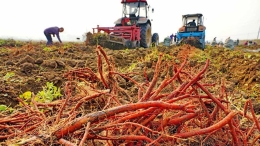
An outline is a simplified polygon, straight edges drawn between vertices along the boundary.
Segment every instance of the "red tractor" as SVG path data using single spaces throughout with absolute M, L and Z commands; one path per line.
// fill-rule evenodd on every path
M 123 6 L 122 14 L 122 18 L 118 19 L 115 23 L 115 27 L 101 27 L 97 26 L 97 28 L 93 28 L 93 34 L 97 32 L 99 32 L 103 31 L 108 34 L 108 41 L 113 43 L 120 44 L 128 48 L 132 48 L 141 47 L 139 46 L 146 48 L 150 47 L 150 45 L 158 45 L 159 43 L 159 37 L 158 33 L 151 34 L 151 21 L 149 18 L 149 7 L 150 7 L 147 2 L 147 0 L 122 0 L 121 2 Z M 153 13 L 154 9 L 152 9 Z

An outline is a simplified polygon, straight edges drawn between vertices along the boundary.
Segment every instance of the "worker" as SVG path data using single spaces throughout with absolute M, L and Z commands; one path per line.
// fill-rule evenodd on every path
M 173 39 L 174 35 L 172 34 L 170 35 L 171 43 L 172 44 Z
M 55 36 L 56 35 L 60 43 L 62 43 L 62 41 L 60 39 L 59 33 L 64 31 L 64 28 L 63 27 L 59 27 L 61 28 L 54 26 L 56 27 L 50 27 L 45 29 L 44 32 L 45 35 L 47 39 L 47 43 L 46 44 L 47 46 L 52 45 L 53 42 L 52 39 L 51 35 L 53 35 L 54 38 Z
M 248 41 L 247 40 L 244 44 L 246 47 L 248 45 Z
M 196 26 L 196 23 L 194 18 L 193 21 L 192 21 L 188 23 L 190 27 L 191 26 Z
M 216 46 L 218 44 L 216 40 L 216 37 L 214 37 L 213 42 L 212 40 L 211 46 Z
M 174 39 L 175 44 L 177 41 L 177 37 L 176 32 L 174 36 L 173 35 Z
M 230 37 L 229 37 L 224 41 L 227 42 L 230 40 Z
M 214 37 L 213 41 L 216 42 L 216 37 Z

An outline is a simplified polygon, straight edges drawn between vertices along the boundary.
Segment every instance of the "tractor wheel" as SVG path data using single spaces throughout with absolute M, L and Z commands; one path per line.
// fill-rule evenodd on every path
M 204 43 L 202 43 L 202 48 L 201 48 L 204 52 L 205 47 L 205 37 L 203 41 Z
M 134 44 L 135 49 L 136 48 L 140 48 L 140 41 L 135 41 Z
M 132 41 L 128 40 L 126 40 L 125 45 L 128 49 L 132 49 L 133 47 Z
M 200 48 L 203 52 L 205 48 L 205 44 L 201 43 L 199 48 Z
M 151 27 L 149 23 L 147 23 L 139 26 L 141 27 L 140 33 L 141 37 L 139 38 L 141 38 L 140 42 L 140 46 L 146 48 L 148 48 L 150 45 L 152 41 L 150 40 L 152 40 L 151 31 Z
M 156 46 L 160 45 L 159 44 L 159 37 L 158 33 L 154 33 L 152 37 L 152 41 L 155 45 Z

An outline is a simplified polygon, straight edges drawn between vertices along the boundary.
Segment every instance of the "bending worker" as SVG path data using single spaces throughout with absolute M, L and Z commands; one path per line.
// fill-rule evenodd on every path
M 64 28 L 62 27 L 58 28 L 60 27 L 48 27 L 50 28 L 46 28 L 44 31 L 44 33 L 47 39 L 47 44 L 45 45 L 52 45 L 53 42 L 52 39 L 51 35 L 53 35 L 54 38 L 55 36 L 56 35 L 60 43 L 62 43 L 62 41 L 60 39 L 59 33 L 64 31 Z

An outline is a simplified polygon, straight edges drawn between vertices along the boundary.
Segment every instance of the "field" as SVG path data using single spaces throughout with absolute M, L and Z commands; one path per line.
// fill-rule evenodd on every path
M 251 41 L 256 42 L 259 46 L 260 42 L 260 39 L 252 39 Z M 243 45 L 246 41 L 250 41 L 248 40 L 240 40 L 240 44 Z
M 140 48 L 136 49 L 114 50 L 97 46 L 87 46 L 83 43 L 66 42 L 62 45 L 56 44 L 51 47 L 46 47 L 44 42 L 21 42 L 9 39 L 0 41 L 0 145 L 7 145 L 54 145 L 63 144 L 72 145 L 76 144 L 85 145 L 177 145 L 251 145 L 259 145 L 260 131 L 259 121 L 260 109 L 260 53 L 249 50 L 257 50 L 260 46 L 236 46 L 234 50 L 218 47 L 207 46 L 205 52 L 188 45 L 167 47 L 161 46 L 146 49 Z

